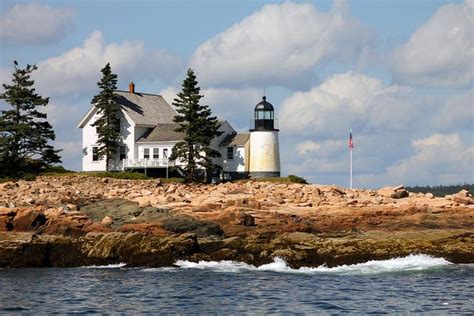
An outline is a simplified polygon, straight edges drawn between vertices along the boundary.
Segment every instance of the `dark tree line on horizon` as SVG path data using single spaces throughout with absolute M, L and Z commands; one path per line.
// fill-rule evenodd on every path
M 463 189 L 467 190 L 472 194 L 474 194 L 474 184 L 467 184 L 463 184 L 453 185 L 440 185 L 430 186 L 431 185 L 424 186 L 406 186 L 406 189 L 411 192 L 418 193 L 431 193 L 435 196 L 440 197 L 444 197 L 445 195 L 449 195 L 457 193 Z

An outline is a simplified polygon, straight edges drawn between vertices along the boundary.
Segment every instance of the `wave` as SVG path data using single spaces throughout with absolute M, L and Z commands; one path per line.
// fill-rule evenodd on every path
M 298 269 L 293 269 L 289 267 L 283 259 L 276 257 L 272 263 L 259 266 L 258 267 L 241 262 L 227 261 L 208 261 L 192 262 L 183 260 L 179 260 L 174 264 L 180 268 L 189 269 L 206 269 L 218 272 L 228 272 L 233 273 L 247 271 L 267 271 L 283 273 L 295 273 L 310 274 L 325 273 L 348 274 L 371 274 L 410 271 L 420 271 L 447 266 L 452 263 L 442 258 L 437 258 L 421 254 L 417 255 L 411 255 L 404 257 L 385 260 L 374 260 L 363 263 L 348 265 L 344 265 L 333 267 L 322 266 L 316 267 L 302 267 Z
M 159 268 L 147 268 L 141 269 L 141 271 L 146 272 L 178 272 L 179 270 L 179 268 L 177 267 L 161 267 Z
M 84 266 L 80 268 L 95 269 L 114 269 L 121 268 L 126 266 L 126 263 L 119 263 L 117 264 L 102 265 L 98 265 Z

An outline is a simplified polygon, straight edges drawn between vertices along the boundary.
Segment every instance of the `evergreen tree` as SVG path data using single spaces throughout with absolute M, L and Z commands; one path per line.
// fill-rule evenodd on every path
M 174 131 L 184 133 L 184 140 L 176 144 L 172 151 L 171 160 L 178 159 L 184 163 L 185 178 L 186 182 L 192 182 L 197 180 L 197 171 L 204 169 L 208 178 L 212 172 L 219 167 L 213 163 L 211 158 L 220 157 L 220 153 L 210 148 L 209 147 L 212 139 L 221 134 L 218 130 L 220 125 L 216 117 L 212 116 L 210 108 L 206 105 L 200 105 L 200 100 L 203 96 L 199 94 L 200 92 L 194 71 L 188 68 L 186 79 L 182 82 L 182 91 L 178 94 L 173 103 L 178 113 L 174 118 L 174 122 L 179 125 Z
M 34 80 L 30 79 L 30 74 L 37 69 L 37 65 L 27 65 L 25 69 L 18 68 L 18 63 L 14 60 L 14 71 L 12 75 L 12 85 L 3 84 L 4 91 L 0 96 L 5 102 L 11 106 L 11 110 L 5 110 L 1 112 L 0 121 L 0 175 L 17 177 L 29 172 L 37 172 L 41 169 L 52 164 L 61 162 L 60 158 L 58 154 L 60 150 L 56 150 L 48 143 L 55 140 L 55 134 L 51 125 L 46 121 L 47 115 L 39 110 L 38 107 L 45 107 L 49 102 L 49 98 L 44 98 L 35 93 Z
M 114 92 L 116 89 L 117 79 L 117 75 L 113 74 L 109 63 L 108 62 L 101 71 L 103 75 L 102 79 L 97 84 L 101 90 L 98 94 L 93 97 L 92 102 L 98 109 L 99 118 L 91 125 L 97 128 L 98 139 L 97 143 L 98 147 L 97 155 L 99 160 L 105 158 L 106 162 L 106 170 L 109 171 L 110 164 L 110 160 L 117 152 L 120 141 L 120 134 L 118 130 L 120 123 L 120 119 L 118 115 L 121 107 L 115 102 Z

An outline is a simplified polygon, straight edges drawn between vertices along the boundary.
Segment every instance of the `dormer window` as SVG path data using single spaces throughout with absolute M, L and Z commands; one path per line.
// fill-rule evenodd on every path
M 232 147 L 227 147 L 227 159 L 229 160 L 233 160 L 234 156 L 234 148 Z

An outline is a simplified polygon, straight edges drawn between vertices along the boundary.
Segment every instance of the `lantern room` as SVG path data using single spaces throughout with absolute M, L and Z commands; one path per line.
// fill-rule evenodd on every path
M 262 96 L 262 101 L 255 106 L 254 115 L 254 123 L 253 130 L 260 131 L 270 131 L 275 130 L 275 126 L 274 122 L 275 120 L 274 113 L 274 109 L 271 103 L 266 101 L 266 96 Z

